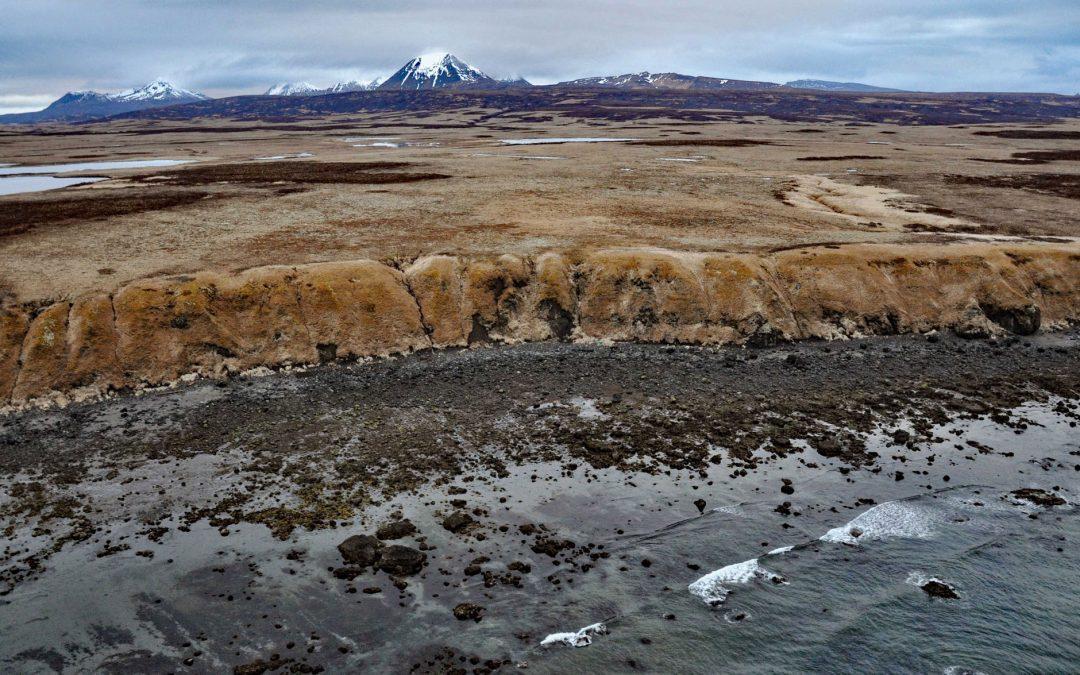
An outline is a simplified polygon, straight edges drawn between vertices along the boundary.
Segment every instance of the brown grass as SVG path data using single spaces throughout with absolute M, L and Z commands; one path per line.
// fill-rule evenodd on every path
M 165 192 L 124 190 L 117 194 L 104 194 L 99 191 L 91 194 L 42 199 L 0 199 L 0 236 L 22 233 L 41 225 L 77 220 L 84 220 L 166 209 L 200 201 L 208 197 L 208 193 L 201 191 Z
M 953 184 L 997 188 L 1007 188 L 1025 190 L 1047 195 L 1063 197 L 1071 199 L 1080 199 L 1080 174 L 1040 173 L 1029 173 L 997 176 L 977 176 L 955 175 L 947 176 L 946 180 Z
M 253 163 L 207 165 L 153 176 L 155 184 L 186 185 L 205 185 L 217 183 L 261 184 L 278 183 L 325 183 L 378 184 L 405 183 L 449 178 L 446 174 L 432 173 L 413 173 L 393 170 L 417 166 L 406 162 L 338 162 L 276 161 Z
M 1073 150 L 1032 151 L 1011 153 L 1012 159 L 987 159 L 977 158 L 975 161 L 1006 164 L 1025 165 L 1046 164 L 1055 161 L 1080 161 L 1080 150 Z
M 882 160 L 887 158 L 883 156 L 863 155 L 844 155 L 840 156 L 814 156 L 798 157 L 796 161 L 841 161 L 864 160 Z
M 773 145 L 772 141 L 749 139 L 662 139 L 658 140 L 648 140 L 632 142 L 631 145 L 638 145 L 662 147 L 694 147 L 698 146 L 709 147 L 746 147 L 766 145 Z
M 977 131 L 973 135 L 984 136 L 989 136 L 1010 139 L 1034 139 L 1057 140 L 1076 140 L 1080 139 L 1080 131 L 1058 130 L 1029 130 L 1019 129 L 1017 130 Z

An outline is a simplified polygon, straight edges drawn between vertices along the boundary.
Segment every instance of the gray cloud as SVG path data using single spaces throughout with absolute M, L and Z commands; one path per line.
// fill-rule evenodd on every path
M 1080 4 L 1073 0 L 862 1 L 848 0 L 757 0 L 753 3 L 711 0 L 664 2 L 656 0 L 551 0 L 547 2 L 455 0 L 285 2 L 280 0 L 0 0 L 0 107 L 19 106 L 14 97 L 53 97 L 75 88 L 122 89 L 161 75 L 213 95 L 259 92 L 278 80 L 306 80 L 318 83 L 388 74 L 415 54 L 436 49 L 451 51 L 494 76 L 521 75 L 540 83 L 591 75 L 647 70 L 778 81 L 803 77 L 865 81 L 885 86 L 938 90 L 1014 90 L 1074 93 L 1080 89 Z

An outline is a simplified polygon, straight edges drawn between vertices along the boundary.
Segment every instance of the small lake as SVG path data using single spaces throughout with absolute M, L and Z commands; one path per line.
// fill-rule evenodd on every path
M 53 176 L 29 175 L 31 176 L 13 176 L 0 178 L 0 195 L 8 195 L 50 190 L 107 180 L 103 177 L 72 177 L 60 178 Z
M 0 196 L 5 195 L 44 191 L 101 181 L 108 178 L 91 176 L 73 177 L 58 177 L 54 174 L 98 170 L 113 170 L 135 168 L 165 167 L 188 163 L 194 160 L 150 159 L 146 160 L 129 160 L 22 166 L 10 164 L 0 164 Z
M 0 165 L 0 176 L 35 174 L 52 174 L 92 170 L 113 170 L 137 168 L 166 167 L 193 162 L 191 160 L 156 159 L 146 160 L 127 160 L 73 163 L 48 165 L 33 165 L 29 166 L 9 165 Z

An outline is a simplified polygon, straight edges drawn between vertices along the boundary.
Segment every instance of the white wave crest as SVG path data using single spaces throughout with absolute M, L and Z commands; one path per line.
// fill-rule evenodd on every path
M 546 647 L 558 644 L 562 644 L 572 647 L 583 647 L 592 644 L 592 639 L 594 635 L 605 635 L 609 631 L 603 623 L 595 623 L 584 627 L 575 632 L 566 632 L 549 634 L 541 641 L 540 645 Z
M 700 598 L 708 604 L 715 606 L 723 603 L 730 592 L 729 586 L 749 583 L 753 581 L 769 581 L 779 584 L 788 583 L 784 577 L 761 566 L 758 559 L 754 558 L 740 563 L 732 564 L 709 573 L 696 580 L 687 587 L 690 593 Z
M 927 509 L 904 501 L 890 501 L 875 506 L 864 512 L 845 525 L 830 530 L 819 539 L 825 542 L 855 545 L 865 541 L 895 538 L 928 538 L 934 535 L 935 514 Z

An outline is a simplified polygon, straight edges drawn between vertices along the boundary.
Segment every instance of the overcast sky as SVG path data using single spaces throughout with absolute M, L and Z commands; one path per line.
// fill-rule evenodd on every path
M 305 80 L 319 85 L 389 74 L 415 54 L 447 50 L 495 77 L 521 75 L 536 83 L 645 70 L 784 82 L 801 77 L 863 82 L 899 88 L 937 90 L 1049 91 L 1072 94 L 1080 90 L 1080 0 L 681 0 L 483 0 L 0 0 L 0 113 L 37 109 L 70 89 L 120 90 L 161 76 L 213 96 L 261 92 L 277 81 Z

